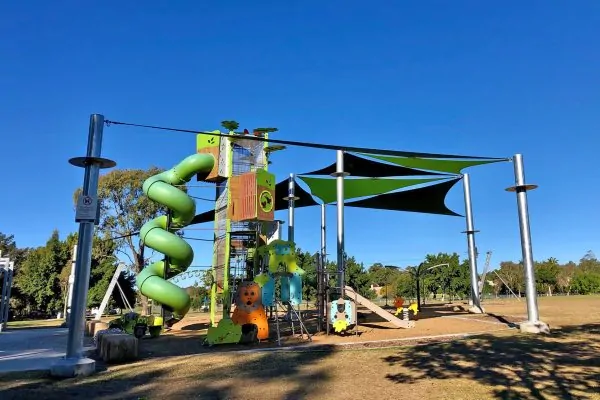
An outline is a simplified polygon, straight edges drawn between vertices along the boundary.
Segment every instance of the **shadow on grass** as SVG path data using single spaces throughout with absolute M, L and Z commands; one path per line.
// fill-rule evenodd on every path
M 400 367 L 411 371 L 407 373 L 388 374 L 386 378 L 396 383 L 411 384 L 422 380 L 441 379 L 468 379 L 494 387 L 494 395 L 498 398 L 523 398 L 546 399 L 548 395 L 553 398 L 578 398 L 587 399 L 600 394 L 600 324 L 581 325 L 554 330 L 549 336 L 520 335 L 504 337 L 487 335 L 464 341 L 424 345 L 402 350 L 397 354 L 383 359 L 392 368 Z
M 189 398 L 223 399 L 230 398 L 274 398 L 290 399 L 318 397 L 318 387 L 313 383 L 326 384 L 331 378 L 330 371 L 326 368 L 318 366 L 319 361 L 331 356 L 334 351 L 333 346 L 322 345 L 318 351 L 305 352 L 299 351 L 238 353 L 234 356 L 218 352 L 211 355 L 141 360 L 133 364 L 112 366 L 106 370 L 101 364 L 96 374 L 86 378 L 63 380 L 54 380 L 45 376 L 7 376 L 0 384 L 0 398 L 4 400 L 13 399 L 53 399 L 90 398 L 98 399 Z M 6 384 L 18 379 L 23 379 L 8 388 Z
M 202 322 L 204 323 L 197 323 L 186 325 L 180 328 L 180 330 L 185 331 L 195 331 L 206 330 L 211 325 L 207 322 Z

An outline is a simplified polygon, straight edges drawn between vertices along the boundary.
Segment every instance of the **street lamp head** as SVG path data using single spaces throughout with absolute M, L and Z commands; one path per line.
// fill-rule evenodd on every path
M 443 264 L 438 264 L 427 268 L 426 270 L 428 271 L 433 269 L 436 268 L 445 266 L 446 267 L 450 265 L 447 263 L 441 263 Z

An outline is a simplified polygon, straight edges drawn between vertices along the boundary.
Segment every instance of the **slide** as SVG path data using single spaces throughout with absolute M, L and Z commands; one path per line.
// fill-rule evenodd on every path
M 350 287 L 346 285 L 345 290 L 345 295 L 354 300 L 358 303 L 364 306 L 373 312 L 400 328 L 412 328 L 416 325 L 414 321 L 410 321 L 402 320 L 398 318 L 389 312 L 383 309 L 367 299 L 357 293 Z
M 174 232 L 188 225 L 195 215 L 195 201 L 183 191 L 172 185 L 181 185 L 187 182 L 198 173 L 211 171 L 216 161 L 211 154 L 194 154 L 186 158 L 171 169 L 148 178 L 143 185 L 143 191 L 150 199 L 168 208 L 171 212 L 171 230 L 167 230 L 167 215 L 160 216 L 144 224 L 140 231 L 140 238 L 145 245 L 165 255 L 169 260 L 170 271 L 177 273 L 185 271 L 193 261 L 194 256 L 193 249 L 185 240 L 177 236 Z M 136 278 L 136 284 L 142 294 L 156 301 L 174 312 L 177 318 L 182 318 L 188 311 L 190 307 L 190 299 L 185 290 L 165 279 L 165 261 L 161 260 L 150 265 L 143 269 Z

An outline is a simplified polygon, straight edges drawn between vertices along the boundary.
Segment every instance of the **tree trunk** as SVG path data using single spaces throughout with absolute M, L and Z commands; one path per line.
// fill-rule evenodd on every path
M 151 308 L 149 304 L 149 299 L 145 296 L 138 292 L 139 299 L 142 307 L 141 311 L 141 315 L 151 315 Z M 136 274 L 139 274 L 144 267 L 145 267 L 145 263 L 143 251 L 143 246 L 142 246 L 139 253 L 135 252 L 136 270 Z

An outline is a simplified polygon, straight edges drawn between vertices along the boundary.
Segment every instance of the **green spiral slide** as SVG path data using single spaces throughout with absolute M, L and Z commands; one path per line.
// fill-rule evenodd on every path
M 197 173 L 210 172 L 214 166 L 215 160 L 211 154 L 194 154 L 186 158 L 170 170 L 161 173 L 148 178 L 143 185 L 143 191 L 150 199 L 167 207 L 171 212 L 171 228 L 167 230 L 168 215 L 160 216 L 144 224 L 140 231 L 140 238 L 145 245 L 163 254 L 168 258 L 170 271 L 177 273 L 185 271 L 193 261 L 194 253 L 190 245 L 174 233 L 189 224 L 195 214 L 195 201 L 183 191 L 172 185 L 181 185 L 187 182 Z M 148 266 L 141 271 L 136 279 L 136 284 L 142 294 L 156 301 L 174 312 L 176 318 L 182 318 L 188 311 L 190 307 L 190 299 L 185 290 L 165 279 L 165 259 Z

